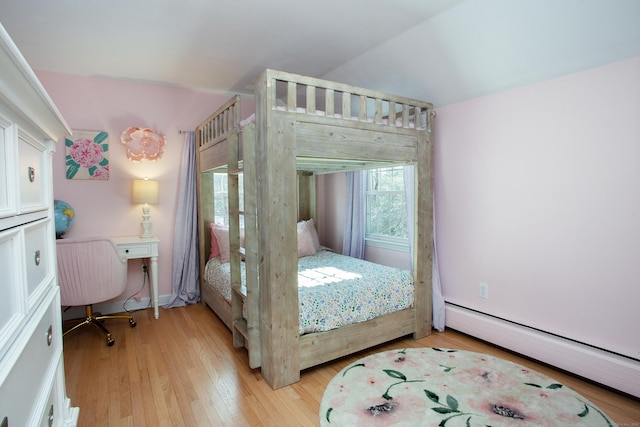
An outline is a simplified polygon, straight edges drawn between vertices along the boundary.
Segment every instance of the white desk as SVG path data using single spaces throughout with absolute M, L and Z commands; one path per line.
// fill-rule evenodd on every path
M 153 302 L 154 314 L 157 320 L 159 316 L 158 301 L 158 257 L 159 239 L 153 237 L 144 239 L 137 236 L 128 236 L 124 237 L 111 237 L 118 249 L 122 258 L 127 259 L 139 259 L 146 258 L 150 260 L 150 270 L 149 274 L 151 285 L 151 298 Z

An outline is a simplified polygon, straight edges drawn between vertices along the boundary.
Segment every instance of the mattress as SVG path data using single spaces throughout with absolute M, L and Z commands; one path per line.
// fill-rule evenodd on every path
M 299 334 L 327 331 L 350 324 L 362 322 L 390 313 L 412 307 L 414 297 L 412 276 L 410 272 L 369 262 L 338 254 L 329 250 L 321 249 L 314 255 L 298 258 L 299 316 Z M 230 263 L 220 263 L 220 258 L 216 257 L 208 261 L 205 270 L 205 281 L 223 296 L 229 302 L 231 295 L 229 272 Z M 245 262 L 241 266 L 243 288 L 245 281 Z

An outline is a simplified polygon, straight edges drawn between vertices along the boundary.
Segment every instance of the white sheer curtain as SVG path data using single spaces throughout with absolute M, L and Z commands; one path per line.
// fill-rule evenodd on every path
M 444 331 L 445 327 L 445 305 L 441 289 L 441 284 L 438 265 L 435 232 L 435 222 L 434 220 L 433 234 L 432 275 L 432 289 L 433 311 L 433 328 L 439 331 Z M 413 271 L 414 227 L 415 211 L 415 184 L 414 166 L 405 166 L 403 171 L 404 173 L 404 182 L 409 242 L 411 267 Z
M 179 180 L 178 197 L 174 234 L 173 255 L 172 294 L 168 303 L 164 308 L 169 308 L 183 306 L 197 302 L 199 298 L 199 263 L 198 248 L 196 166 L 196 143 L 195 132 L 185 132 L 185 138 L 182 156 L 182 162 Z
M 366 217 L 366 171 L 346 172 L 346 215 L 344 228 L 343 245 L 343 254 L 356 258 L 363 259 L 365 251 L 365 233 L 366 229 L 365 225 Z

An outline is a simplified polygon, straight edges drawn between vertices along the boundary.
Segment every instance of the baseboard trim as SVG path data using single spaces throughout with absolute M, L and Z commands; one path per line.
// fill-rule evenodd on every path
M 632 359 L 560 337 L 459 306 L 446 303 L 445 307 L 446 313 L 446 326 L 488 342 L 599 383 L 636 397 L 640 397 L 640 362 Z

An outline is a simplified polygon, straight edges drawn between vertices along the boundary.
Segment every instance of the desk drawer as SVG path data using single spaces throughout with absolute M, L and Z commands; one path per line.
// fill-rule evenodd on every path
M 149 258 L 152 254 L 152 250 L 151 245 L 143 244 L 134 244 L 130 245 L 118 245 L 118 249 L 121 257 L 124 258 Z

